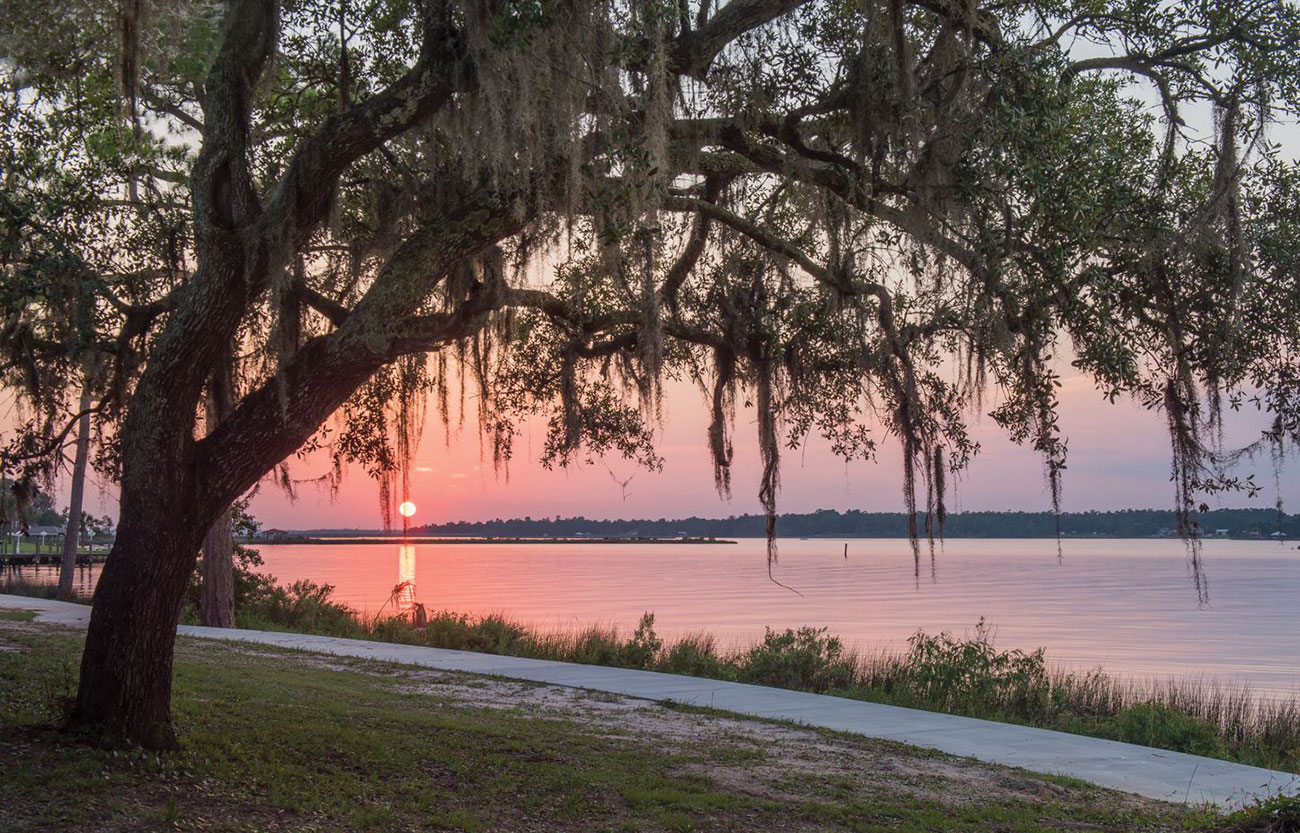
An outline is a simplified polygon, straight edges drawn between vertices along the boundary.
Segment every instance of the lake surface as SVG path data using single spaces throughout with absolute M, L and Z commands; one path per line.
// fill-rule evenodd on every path
M 1300 693 L 1300 554 L 1293 543 L 1215 540 L 1203 543 L 1210 602 L 1199 605 L 1183 544 L 1177 540 L 1065 540 L 1059 561 L 1055 540 L 950 540 L 936 555 L 934 576 L 924 549 L 919 580 L 905 539 L 849 539 L 846 560 L 843 539 L 782 540 L 774 576 L 802 596 L 768 581 L 762 540 L 743 539 L 735 545 L 681 544 L 376 544 L 258 545 L 268 571 L 284 583 L 303 578 L 335 585 L 335 598 L 371 615 L 381 610 L 401 581 L 415 585 L 400 602 L 417 600 L 430 609 L 480 614 L 501 613 L 540 629 L 567 629 L 600 622 L 631 630 L 644 611 L 652 611 L 662 637 L 707 630 L 726 644 L 746 644 L 762 637 L 765 627 L 823 626 L 858 648 L 903 648 L 914 631 L 969 633 L 981 616 L 995 628 L 1000 648 L 1047 648 L 1049 662 L 1078 667 L 1100 666 L 1124 676 L 1198 675 L 1248 683 L 1259 693 Z M 79 583 L 87 591 L 96 573 L 83 569 Z

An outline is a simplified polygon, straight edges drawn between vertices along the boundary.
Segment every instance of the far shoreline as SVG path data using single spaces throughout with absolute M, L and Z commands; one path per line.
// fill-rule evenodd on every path
M 257 545 L 296 544 L 323 545 L 380 544 L 402 543 L 407 544 L 455 544 L 459 545 L 500 544 L 528 545 L 537 544 L 607 544 L 624 545 L 647 544 L 737 544 L 737 541 L 712 537 L 584 537 L 539 537 L 505 536 L 495 537 L 405 536 L 400 534 L 358 537 L 344 536 L 337 537 L 296 535 L 292 534 L 279 538 L 272 539 L 264 538 L 240 539 L 240 544 Z
M 237 543 L 248 546 L 297 544 L 317 545 L 434 544 L 477 545 L 497 544 L 530 545 L 578 544 L 647 545 L 699 544 L 737 545 L 739 540 L 706 536 L 467 536 L 405 535 L 398 533 L 389 535 L 329 536 L 288 533 L 279 537 L 237 538 Z M 1135 541 L 1180 540 L 1177 536 L 1165 535 L 1135 536 L 1091 534 L 1063 534 L 1059 536 L 1021 535 L 1017 536 L 984 536 L 970 535 L 946 536 L 946 540 L 975 540 L 979 541 L 1018 540 L 1052 541 L 1059 540 L 1131 540 Z M 906 536 L 878 535 L 824 535 L 778 537 L 778 542 L 804 540 L 832 541 L 907 540 Z M 1235 537 L 1201 536 L 1200 542 L 1221 541 L 1252 542 L 1287 545 L 1299 539 L 1289 538 Z M 759 537 L 739 536 L 745 540 L 763 540 Z

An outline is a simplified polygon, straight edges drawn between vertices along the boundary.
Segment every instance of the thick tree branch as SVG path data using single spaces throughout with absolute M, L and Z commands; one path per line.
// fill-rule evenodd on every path
M 850 294 L 856 294 L 851 286 L 824 266 L 815 261 L 799 247 L 721 206 L 698 199 L 683 197 L 669 197 L 664 200 L 664 208 L 668 210 L 693 212 L 705 215 L 749 238 L 764 248 L 793 262 L 820 282 Z
M 519 201 L 484 198 L 454 214 L 421 227 L 400 247 L 338 329 L 306 342 L 280 372 L 244 398 L 237 409 L 212 434 L 195 444 L 197 485 L 204 505 L 227 506 L 276 464 L 297 450 L 336 409 L 376 371 L 404 352 L 431 348 L 471 333 L 486 313 L 500 306 L 506 298 L 498 277 L 476 287 L 448 317 L 414 315 L 449 271 L 505 237 L 518 233 L 533 216 Z
M 989 12 L 963 0 L 910 0 L 911 4 L 925 9 L 956 24 L 993 50 L 1000 49 L 1003 43 L 1002 33 L 995 17 Z
M 349 309 L 342 304 L 309 287 L 304 280 L 295 280 L 293 287 L 305 305 L 324 316 L 336 328 L 342 326 L 350 313 Z
M 696 30 L 683 32 L 676 40 L 668 61 L 669 72 L 703 80 L 716 56 L 730 43 L 742 34 L 757 28 L 803 5 L 808 0 L 732 0 L 704 25 Z
M 679 290 L 697 264 L 706 247 L 710 230 L 711 216 L 700 212 L 695 218 L 690 236 L 680 256 L 669 269 L 659 293 L 662 300 L 666 302 L 675 315 L 678 311 L 677 297 Z M 706 181 L 703 202 L 716 203 L 723 186 L 722 179 L 711 175 Z
M 464 67 L 458 43 L 453 32 L 435 29 L 427 32 L 424 51 L 416 65 L 388 88 L 339 115 L 332 116 L 297 149 L 285 173 L 270 196 L 257 232 L 296 251 L 329 212 L 340 175 L 353 163 L 432 115 L 468 84 L 469 70 Z

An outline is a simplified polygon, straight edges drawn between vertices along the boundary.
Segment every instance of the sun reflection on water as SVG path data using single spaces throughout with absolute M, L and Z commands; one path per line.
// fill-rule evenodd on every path
M 416 560 L 415 545 L 403 544 L 399 546 L 398 561 L 399 580 L 394 593 L 398 613 L 406 613 L 416 604 Z

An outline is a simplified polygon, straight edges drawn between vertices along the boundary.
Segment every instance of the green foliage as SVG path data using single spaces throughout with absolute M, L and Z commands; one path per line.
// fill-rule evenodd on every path
M 1151 703 L 1141 703 L 1122 709 L 1112 719 L 1115 739 L 1131 743 L 1212 757 L 1221 757 L 1224 751 L 1217 727 L 1207 721 L 1183 713 L 1163 704 Z
M 1300 833 L 1300 796 L 1276 795 L 1254 805 L 1244 808 L 1233 815 L 1225 829 L 1229 833 Z
M 621 646 L 619 660 L 619 664 L 627 667 L 644 669 L 653 666 L 663 650 L 663 642 L 654 631 L 654 614 L 646 611 L 641 618 L 635 631 L 630 639 Z
M 32 483 L 0 478 L 0 530 L 8 532 L 28 526 L 39 525 L 61 525 L 66 517 L 55 510 L 53 499 L 47 491 L 35 487 Z
M 660 669 L 665 672 L 727 680 L 734 679 L 736 675 L 736 669 L 719 654 L 714 637 L 706 633 L 699 633 L 682 637 L 666 647 L 661 656 Z
M 231 509 L 232 519 L 232 538 L 251 538 L 255 536 L 263 525 L 248 512 L 251 496 L 233 504 Z M 261 564 L 260 559 L 256 565 Z
M 236 607 L 236 626 L 250 628 L 271 625 L 273 629 L 284 629 L 335 636 L 356 637 L 363 635 L 366 631 L 357 620 L 355 611 L 329 599 L 334 587 L 330 585 L 300 580 L 287 587 L 276 585 L 261 589 Z
M 441 611 L 432 615 L 423 630 L 422 641 L 431 646 L 500 654 L 517 653 L 519 645 L 526 633 L 524 629 L 500 616 L 488 616 L 476 619 L 464 614 L 457 614 L 447 611 Z M 410 627 L 405 623 L 401 623 L 409 633 Z
M 999 651 L 994 647 L 991 632 L 982 619 L 977 624 L 973 639 L 959 640 L 947 632 L 934 636 L 919 632 L 909 639 L 910 650 L 902 661 L 899 674 L 891 680 L 894 692 L 916 700 L 923 707 L 966 714 L 1016 714 L 1030 720 L 1040 719 L 1049 712 L 1051 687 L 1042 648 L 1029 654 L 1017 650 Z
M 270 603 L 282 589 L 278 587 L 275 578 L 257 570 L 265 564 L 258 550 L 239 544 L 233 544 L 232 557 L 233 598 L 236 611 Z M 186 620 L 198 621 L 202 584 L 203 566 L 201 553 L 186 587 L 184 600 Z
M 802 627 L 797 630 L 789 630 L 779 633 L 767 630 L 764 640 L 741 656 L 737 678 L 744 682 L 823 693 L 830 690 L 848 689 L 854 677 L 854 666 L 844 655 L 842 643 L 837 637 L 828 636 L 825 628 Z

